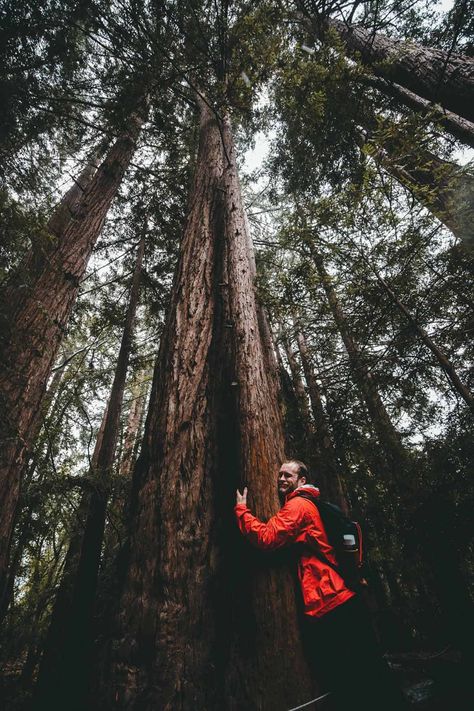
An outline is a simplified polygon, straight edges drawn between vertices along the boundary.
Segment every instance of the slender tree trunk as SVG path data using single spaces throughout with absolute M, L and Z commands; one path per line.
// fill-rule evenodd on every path
M 349 504 L 340 472 L 340 467 L 328 421 L 325 413 L 321 395 L 311 362 L 307 342 L 303 332 L 299 329 L 296 336 L 304 373 L 307 385 L 317 436 L 320 471 L 328 496 L 337 503 L 347 514 L 349 510 Z
M 50 231 L 53 244 L 40 266 L 36 262 L 32 277 L 26 288 L 19 287 L 15 294 L 8 292 L 9 308 L 4 310 L 8 315 L 9 328 L 0 346 L 0 408 L 4 414 L 2 418 L 2 437 L 0 463 L 0 589 L 3 589 L 11 537 L 19 496 L 21 471 L 27 449 L 32 446 L 32 435 L 36 432 L 35 419 L 43 398 L 47 381 L 79 289 L 80 282 L 112 201 L 116 194 L 125 171 L 132 157 L 143 120 L 138 113 L 130 118 L 129 128 L 114 144 L 100 167 L 82 192 L 83 186 L 73 185 L 72 192 L 81 190 L 81 196 L 77 202 L 71 200 L 71 190 L 51 220 Z M 64 219 L 64 211 L 73 212 L 69 220 Z
M 470 408 L 474 410 L 474 395 L 464 383 L 460 379 L 454 366 L 446 355 L 432 340 L 424 329 L 420 326 L 415 318 L 389 285 L 375 268 L 370 266 L 380 284 L 401 313 L 405 316 L 420 338 L 423 342 L 433 354 L 444 373 L 445 373 L 453 388 L 461 397 Z
M 229 129 L 222 127 L 204 102 L 200 100 L 200 143 L 188 218 L 182 242 L 169 313 L 157 363 L 142 451 L 134 475 L 135 490 L 128 570 L 121 602 L 119 641 L 116 645 L 112 693 L 116 707 L 129 710 L 187 711 L 191 709 L 285 709 L 308 698 L 309 690 L 298 642 L 292 583 L 285 570 L 256 567 L 237 530 L 232 511 L 237 483 L 248 480 L 259 515 L 269 515 L 277 509 L 275 468 L 283 454 L 283 439 L 275 389 L 269 387 L 268 354 L 261 336 L 252 275 L 253 269 Z
M 316 18 L 309 16 L 305 23 L 308 30 L 322 40 L 327 29 L 336 32 L 343 41 L 349 54 L 355 55 L 378 76 L 400 85 L 429 101 L 442 106 L 446 109 L 474 123 L 474 59 L 464 55 L 446 52 L 436 48 L 428 47 L 411 42 L 398 40 L 334 18 L 328 19 L 325 27 Z
M 411 191 L 416 199 L 439 219 L 467 248 L 474 248 L 474 176 L 470 170 L 440 158 L 426 149 L 418 148 L 414 151 L 411 143 L 404 140 L 395 126 L 389 137 L 379 139 L 376 135 L 368 144 L 376 160 L 394 177 L 404 186 Z
M 474 123 L 461 117 L 456 114 L 426 100 L 409 90 L 397 84 L 378 77 L 364 77 L 360 80 L 362 84 L 371 86 L 392 97 L 398 102 L 423 115 L 429 115 L 434 121 L 442 126 L 449 133 L 461 142 L 474 148 Z
M 305 386 L 301 377 L 299 366 L 296 355 L 289 342 L 288 338 L 282 336 L 282 342 L 289 365 L 293 383 L 293 385 L 298 401 L 300 410 L 307 427 L 306 427 L 308 434 L 312 431 L 310 425 L 311 419 L 307 395 Z
M 83 497 L 81 508 L 87 510 L 84 527 L 74 536 L 67 559 L 69 565 L 64 574 L 64 584 L 58 595 L 58 601 L 53 612 L 51 630 L 44 652 L 39 674 L 35 700 L 36 708 L 62 709 L 67 704 L 68 708 L 80 710 L 85 708 L 89 666 L 92 649 L 92 623 L 104 529 L 110 478 L 115 456 L 126 376 L 132 343 L 134 323 L 138 304 L 145 240 L 143 235 L 139 245 L 124 328 L 111 393 L 94 454 L 92 474 L 97 484 L 89 495 Z
M 299 410 L 297 397 L 294 389 L 291 377 L 286 368 L 281 354 L 279 345 L 277 344 L 275 349 L 278 367 L 278 377 L 279 405 L 284 428 L 286 448 L 287 456 L 299 459 L 308 459 L 308 454 L 305 429 L 302 421 L 301 414 Z
M 119 472 L 121 477 L 128 479 L 131 477 L 133 468 L 135 464 L 140 431 L 142 425 L 146 402 L 146 387 L 142 382 L 137 382 L 132 387 L 132 401 L 129 412 L 124 441 L 123 453 Z M 137 378 L 139 381 L 144 378 L 144 371 L 139 371 Z
M 403 446 L 398 433 L 390 418 L 379 394 L 373 377 L 355 340 L 341 306 L 330 276 L 325 268 L 323 258 L 312 242 L 307 242 L 328 300 L 329 305 L 345 346 L 352 372 L 359 391 L 366 406 L 373 426 L 383 450 L 395 482 L 406 484 L 405 473 L 408 463 L 408 456 Z
M 282 327 L 280 327 L 280 342 L 283 347 L 290 370 L 291 378 L 284 372 L 289 383 L 286 387 L 288 392 L 286 400 L 288 409 L 285 420 L 285 431 L 287 448 L 292 441 L 288 436 L 288 431 L 290 431 L 297 447 L 295 452 L 288 452 L 294 455 L 296 459 L 304 460 L 308 467 L 314 483 L 318 483 L 322 487 L 323 496 L 332 498 L 326 479 L 325 472 L 322 466 L 320 449 L 318 440 L 319 434 L 315 429 L 313 420 L 310 412 L 307 393 L 301 376 L 300 369 L 296 354 L 289 341 Z

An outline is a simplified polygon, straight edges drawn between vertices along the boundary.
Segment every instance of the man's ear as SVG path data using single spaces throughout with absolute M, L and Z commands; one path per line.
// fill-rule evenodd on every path
M 306 477 L 304 476 L 300 477 L 299 478 L 299 482 L 302 482 L 298 484 L 300 485 L 298 486 L 302 486 L 306 484 Z

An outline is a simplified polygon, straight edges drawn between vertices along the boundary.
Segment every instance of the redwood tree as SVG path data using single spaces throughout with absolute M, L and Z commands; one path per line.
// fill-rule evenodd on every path
M 474 122 L 474 61 L 472 57 L 418 44 L 414 42 L 389 37 L 381 33 L 331 17 L 320 22 L 312 13 L 308 13 L 305 22 L 307 29 L 321 39 L 328 28 L 340 36 L 349 54 L 354 54 L 378 76 L 401 85 L 433 103 L 438 103 L 447 109 L 471 122 Z
M 92 623 L 110 482 L 119 430 L 123 396 L 132 343 L 134 325 L 139 298 L 140 286 L 145 239 L 143 234 L 139 244 L 127 311 L 111 392 L 96 443 L 92 464 L 91 477 L 95 484 L 90 493 L 85 491 L 79 509 L 80 517 L 67 554 L 63 578 L 59 589 L 40 668 L 35 699 L 35 708 L 62 708 L 66 705 L 79 710 L 84 708 L 92 646 Z
M 276 564 L 263 566 L 239 539 L 232 512 L 236 486 L 248 482 L 253 506 L 261 517 L 270 516 L 277 508 L 275 474 L 284 453 L 283 433 L 273 376 L 269 373 L 267 341 L 260 332 L 250 240 L 242 204 L 229 121 L 221 122 L 204 99 L 199 98 L 200 142 L 188 218 L 183 238 L 168 319 L 160 346 L 141 456 L 135 471 L 135 495 L 127 577 L 121 602 L 120 637 L 115 658 L 112 692 L 120 708 L 207 709 L 247 707 L 251 709 L 285 709 L 310 697 L 310 686 L 299 642 L 293 586 L 286 567 Z
M 99 235 L 108 211 L 135 150 L 136 143 L 143 121 L 143 111 L 139 110 L 130 117 L 128 127 L 110 149 L 105 159 L 83 191 L 79 181 L 65 197 L 48 226 L 50 245 L 42 254 L 40 262 L 30 259 L 26 285 L 20 283 L 8 288 L 6 294 L 7 302 L 1 306 L 8 323 L 8 329 L 1 344 L 0 363 L 0 406 L 2 410 L 2 445 L 0 459 L 0 591 L 4 584 L 9 549 L 20 489 L 20 477 L 26 453 L 32 444 L 36 415 L 44 396 L 47 382 L 91 253 Z M 66 212 L 70 213 L 69 219 L 64 219 Z M 82 195 L 77 199 L 78 188 Z

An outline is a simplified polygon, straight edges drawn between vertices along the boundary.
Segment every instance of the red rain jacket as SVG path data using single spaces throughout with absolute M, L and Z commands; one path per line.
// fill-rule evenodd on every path
M 313 548 L 318 547 L 333 565 L 337 563 L 333 549 L 328 540 L 317 507 L 309 500 L 298 495 L 304 491 L 305 495 L 311 494 L 315 500 L 320 496 L 319 489 L 311 485 L 305 485 L 287 495 L 285 503 L 278 513 L 265 524 L 254 516 L 246 505 L 238 504 L 234 507 L 240 531 L 252 544 L 261 549 L 275 549 L 293 543 L 304 543 Z M 356 594 L 347 588 L 341 576 L 328 565 L 315 556 L 310 549 L 304 548 L 298 562 L 298 574 L 303 597 L 305 614 L 314 618 L 320 617 L 352 597 Z

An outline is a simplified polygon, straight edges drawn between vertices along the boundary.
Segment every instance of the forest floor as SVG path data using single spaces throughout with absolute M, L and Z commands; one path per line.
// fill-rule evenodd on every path
M 414 711 L 472 711 L 474 707 L 474 684 L 469 686 L 470 679 L 463 671 L 459 652 L 448 648 L 442 652 L 423 651 L 387 654 L 386 658 L 392 671 L 395 675 Z M 21 679 L 21 666 L 12 665 L 4 668 L 0 681 L 0 707 L 6 711 L 24 711 L 28 706 L 31 688 L 24 688 Z M 331 702 L 329 697 L 315 706 L 318 711 L 331 711 Z
M 448 648 L 442 652 L 416 651 L 418 652 L 390 654 L 386 656 L 389 666 L 396 675 L 401 686 L 411 705 L 418 711 L 471 711 L 474 707 L 474 685 L 468 686 L 472 680 L 463 670 L 460 653 L 455 650 Z

